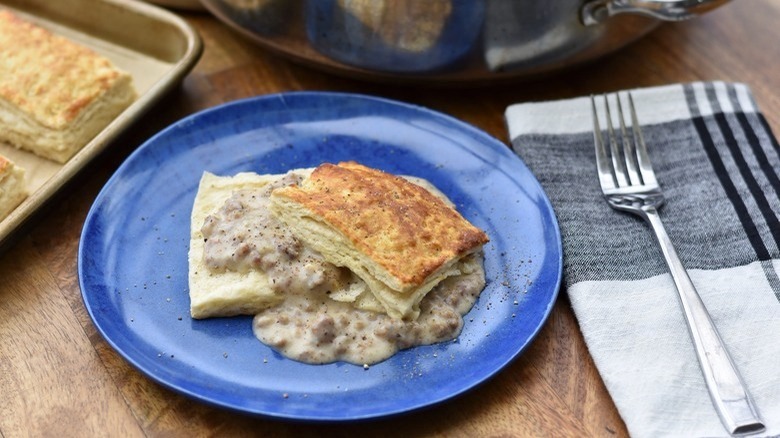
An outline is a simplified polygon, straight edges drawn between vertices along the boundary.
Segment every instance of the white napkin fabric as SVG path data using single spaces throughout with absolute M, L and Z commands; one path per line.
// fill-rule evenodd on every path
M 564 285 L 589 350 L 630 434 L 636 437 L 709 437 L 728 436 L 713 406 L 697 360 L 674 285 L 651 230 L 639 217 L 611 209 L 602 195 L 597 178 L 590 97 L 511 105 L 505 113 L 513 148 L 540 181 L 552 203 L 560 223 L 564 252 Z M 631 90 L 654 169 L 668 202 L 659 212 L 671 238 L 745 382 L 767 429 L 761 436 L 780 435 L 780 148 L 746 84 L 702 82 Z

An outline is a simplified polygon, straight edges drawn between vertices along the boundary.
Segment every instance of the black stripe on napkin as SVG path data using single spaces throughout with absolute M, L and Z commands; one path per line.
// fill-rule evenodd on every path
M 685 85 L 685 93 L 692 116 L 692 122 L 697 132 L 704 150 L 720 183 L 733 207 L 751 245 L 760 261 L 766 278 L 779 302 L 780 300 L 780 279 L 771 262 L 772 256 L 763 238 L 745 201 L 742 197 L 732 176 L 728 171 L 704 116 L 700 112 L 693 89 L 690 85 Z M 730 156 L 737 168 L 742 179 L 766 224 L 775 244 L 775 248 L 780 248 L 780 223 L 743 154 L 732 129 L 722 111 L 712 84 L 706 84 L 705 89 L 707 98 L 713 110 L 712 118 L 717 126 L 717 132 L 723 140 Z M 772 178 L 777 179 L 777 175 L 772 168 L 756 134 L 748 122 L 744 111 L 735 111 L 736 116 L 757 162 L 761 170 L 777 193 L 777 188 L 772 182 Z M 734 92 L 729 92 L 729 99 L 734 108 L 741 108 Z
M 730 101 L 739 108 L 739 111 L 735 111 L 735 115 L 751 149 L 763 173 L 774 190 L 775 195 L 780 202 L 780 178 L 775 170 L 770 163 L 767 155 L 762 146 L 757 134 L 749 122 L 745 111 L 736 95 L 736 92 L 733 86 L 728 87 Z M 764 119 L 762 114 L 758 116 L 762 127 L 768 135 L 775 151 L 780 151 L 776 141 Z
M 771 128 L 763 115 L 764 114 L 758 114 L 758 120 L 765 134 L 771 143 L 775 151 L 780 152 L 780 145 L 777 140 L 773 133 Z
M 770 260 L 769 252 L 763 242 L 755 224 L 750 215 L 747 207 L 742 199 L 715 146 L 714 141 L 699 110 L 693 90 L 690 85 L 685 85 L 685 93 L 692 116 L 692 121 L 700 139 L 704 150 L 711 164 L 720 183 L 733 207 L 753 249 L 760 260 Z
M 721 107 L 714 89 L 713 84 L 706 84 L 705 88 L 707 97 L 714 111 L 713 116 L 731 156 L 739 171 L 758 208 L 761 215 L 768 226 L 768 229 L 775 243 L 776 247 L 780 248 L 780 222 L 771 207 L 764 192 L 758 182 L 746 159 Z M 760 148 L 760 144 L 755 146 Z M 731 102 L 733 106 L 736 103 Z
M 705 152 L 728 198 L 732 204 L 751 244 L 760 260 L 770 260 L 769 253 L 761 238 L 744 202 L 741 198 L 721 158 L 718 154 L 711 136 L 702 117 L 696 116 L 691 119 L 701 140 Z

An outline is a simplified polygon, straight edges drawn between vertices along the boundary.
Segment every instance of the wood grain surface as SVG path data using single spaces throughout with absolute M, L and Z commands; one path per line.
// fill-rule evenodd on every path
M 127 155 L 160 129 L 195 111 L 235 99 L 289 90 L 328 90 L 364 93 L 420 104 L 465 120 L 507 143 L 503 112 L 510 103 L 569 97 L 636 87 L 702 80 L 741 81 L 751 86 L 762 110 L 775 132 L 780 126 L 780 1 L 735 1 L 694 21 L 665 25 L 623 50 L 589 65 L 536 80 L 476 88 L 428 88 L 372 83 L 333 76 L 285 61 L 253 45 L 205 13 L 180 13 L 201 33 L 205 46 L 204 56 L 185 81 L 121 138 L 36 220 L 25 236 L 0 256 L 0 437 L 26 436 L 426 436 L 503 437 L 526 436 L 627 436 L 627 431 L 594 366 L 563 291 L 539 337 L 521 357 L 487 383 L 447 403 L 404 416 L 368 422 L 328 425 L 285 422 L 245 416 L 203 405 L 153 383 L 124 361 L 96 331 L 83 305 L 77 280 L 77 248 L 83 221 L 97 193 Z

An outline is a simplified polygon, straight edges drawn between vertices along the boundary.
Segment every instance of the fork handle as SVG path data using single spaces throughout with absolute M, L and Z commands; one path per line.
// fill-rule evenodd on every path
M 765 428 L 750 398 L 739 374 L 715 327 L 707 310 L 678 256 L 655 208 L 644 208 L 645 216 L 655 233 L 678 292 L 688 326 L 710 395 L 722 421 L 732 435 L 744 435 L 761 432 Z

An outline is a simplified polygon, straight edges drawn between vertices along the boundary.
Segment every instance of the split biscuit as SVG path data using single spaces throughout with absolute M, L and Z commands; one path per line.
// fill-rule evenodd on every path
M 328 263 L 349 268 L 368 285 L 370 291 L 390 316 L 401 319 L 416 319 L 419 313 L 419 303 L 429 291 L 447 277 L 459 274 L 458 261 L 480 250 L 488 240 L 488 236 L 461 216 L 451 205 L 427 189 L 406 179 L 352 162 L 344 162 L 337 165 L 327 163 L 319 166 L 299 185 L 275 189 L 271 196 L 271 209 L 304 243 L 320 253 Z

